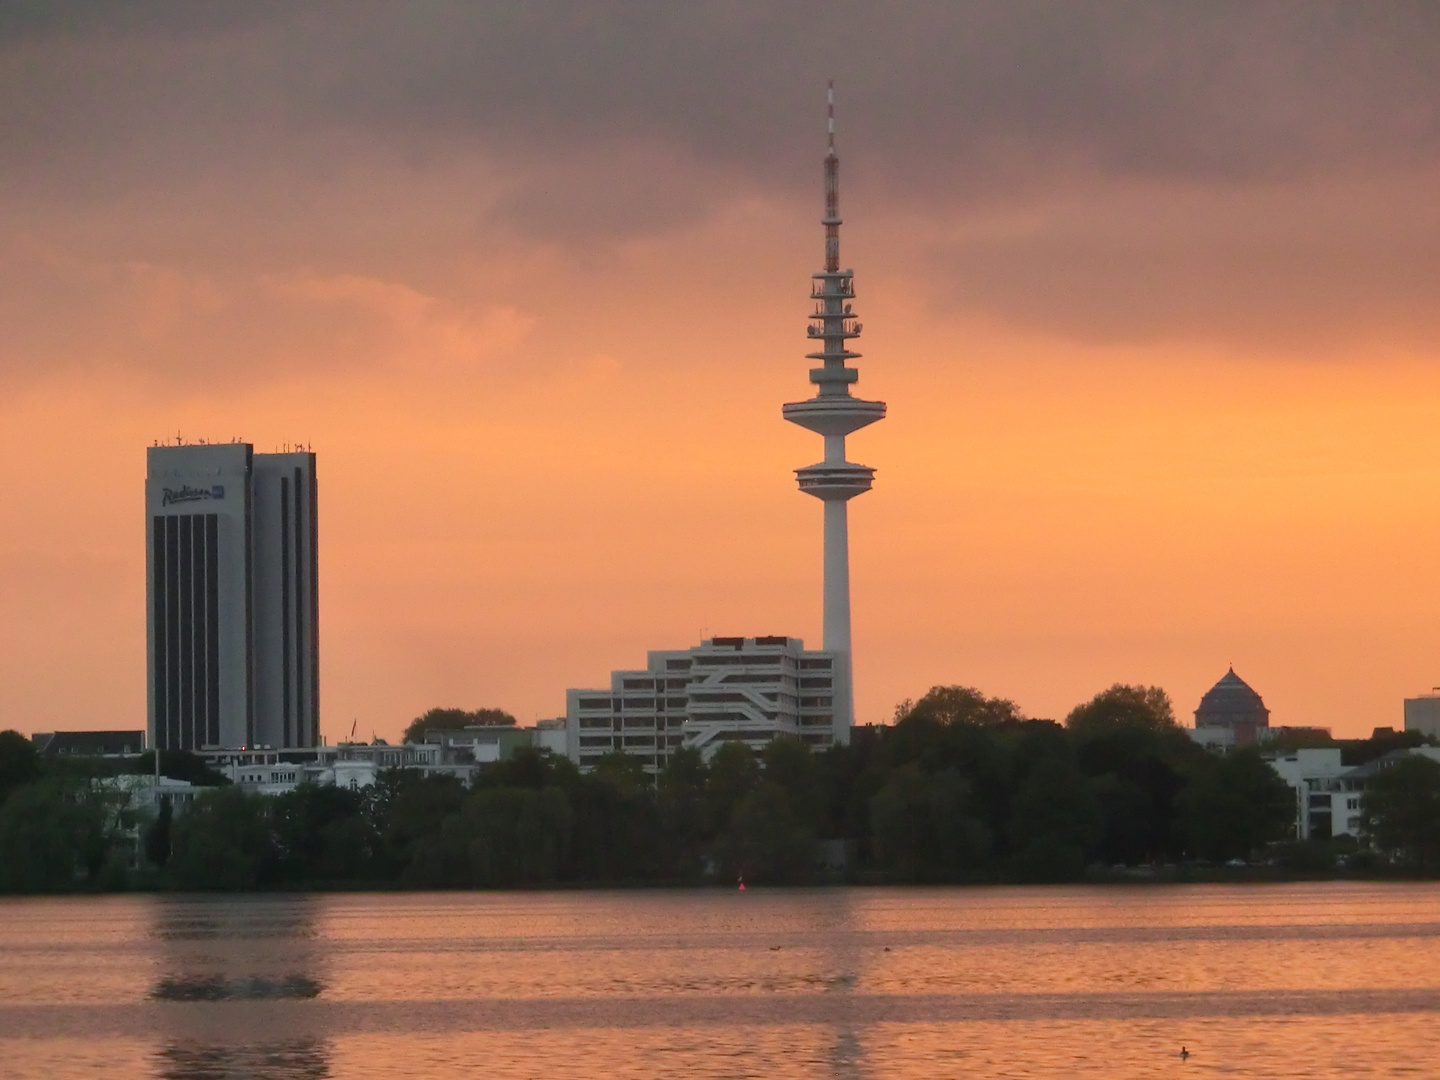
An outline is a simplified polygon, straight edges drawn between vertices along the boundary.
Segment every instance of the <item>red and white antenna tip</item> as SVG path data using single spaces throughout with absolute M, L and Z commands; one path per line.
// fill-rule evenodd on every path
M 827 82 L 827 132 L 829 141 L 829 145 L 833 148 L 835 127 L 834 114 L 834 87 L 833 80 Z

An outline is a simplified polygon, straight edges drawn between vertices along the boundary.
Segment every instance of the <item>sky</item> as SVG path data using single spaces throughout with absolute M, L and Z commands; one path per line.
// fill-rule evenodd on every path
M 429 706 L 505 707 L 527 723 L 564 712 L 564 692 L 714 634 L 820 636 L 821 504 L 796 492 L 792 470 L 820 458 L 819 438 L 780 419 L 780 404 L 805 397 L 809 275 L 820 268 L 825 80 L 836 82 L 844 264 L 856 270 L 860 396 L 888 401 L 888 419 L 850 438 L 850 457 L 878 469 L 874 491 L 850 503 L 857 721 L 881 722 L 935 684 L 966 684 L 1052 719 L 1115 682 L 1164 686 L 1184 721 L 1229 664 L 1264 696 L 1275 724 L 1316 724 L 1350 736 L 1402 723 L 1402 700 L 1440 684 L 1440 13 L 1433 3 L 1226 2 L 606 2 L 13 2 L 0 8 L 0 721 L 21 731 L 145 726 L 143 451 L 156 440 L 246 438 L 263 451 L 303 442 L 317 450 L 320 498 L 322 731 L 392 737 Z

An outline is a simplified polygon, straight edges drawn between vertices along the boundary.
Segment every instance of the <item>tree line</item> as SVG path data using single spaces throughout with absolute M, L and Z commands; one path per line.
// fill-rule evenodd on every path
M 189 890 L 330 887 L 476 888 L 713 881 L 794 884 L 826 879 L 843 850 L 846 880 L 903 883 L 1082 881 L 1094 867 L 1247 859 L 1288 840 L 1296 815 L 1295 795 L 1253 749 L 1217 756 L 1196 745 L 1175 722 L 1168 697 L 1158 688 L 1115 686 L 1073 710 L 1062 723 L 1025 717 L 1013 703 L 961 687 L 939 687 L 897 709 L 894 724 L 856 730 L 850 744 L 813 752 L 796 738 L 777 738 L 756 754 L 739 741 L 724 743 L 707 763 L 695 750 L 680 750 L 654 778 L 632 758 L 612 753 L 584 774 L 566 759 L 528 750 L 480 770 L 469 787 L 452 778 L 391 769 L 366 789 L 305 785 L 278 797 L 259 796 L 231 786 L 190 755 L 165 755 L 160 768 L 213 786 L 178 813 L 168 806 L 141 822 L 81 763 L 42 763 L 21 736 L 0 733 L 0 892 L 145 887 Z M 1418 869 L 1440 869 L 1440 834 L 1433 811 L 1440 803 L 1440 764 L 1422 762 L 1385 771 L 1365 809 L 1366 830 Z M 132 764 L 135 772 L 154 767 L 149 756 Z

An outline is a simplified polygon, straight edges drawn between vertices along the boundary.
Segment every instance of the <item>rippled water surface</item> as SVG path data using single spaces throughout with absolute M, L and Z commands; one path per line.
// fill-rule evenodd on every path
M 752 891 L 44 899 L 0 901 L 0 1078 L 240 1078 L 539 1077 L 978 1078 L 1001 1077 L 1440 1077 L 1440 886 L 1328 884 L 1280 886 L 1033 889 Z

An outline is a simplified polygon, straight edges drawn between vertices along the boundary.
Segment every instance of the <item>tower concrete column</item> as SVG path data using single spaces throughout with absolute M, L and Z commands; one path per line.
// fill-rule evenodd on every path
M 853 271 L 839 269 L 838 156 L 834 145 L 833 85 L 828 94 L 828 143 L 824 163 L 825 269 L 813 276 L 812 301 L 816 301 L 807 335 L 822 347 L 806 356 L 822 363 L 809 371 L 810 382 L 818 388 L 814 397 L 782 406 L 784 418 L 824 437 L 824 460 L 795 471 L 800 490 L 822 500 L 824 508 L 824 584 L 823 607 L 824 650 L 836 653 L 838 667 L 833 678 L 834 740 L 847 743 L 854 720 L 848 537 L 848 499 L 871 489 L 875 469 L 847 461 L 845 436 L 885 417 L 886 403 L 859 399 L 849 393 L 860 373 L 846 364 L 861 355 L 848 349 L 848 341 L 858 337 L 862 329 L 853 312 Z
M 833 674 L 835 713 L 837 728 L 842 722 L 847 729 L 853 725 L 853 678 L 850 662 L 852 652 L 848 536 L 848 500 L 842 497 L 824 500 L 824 544 L 823 649 L 842 655 L 842 668 Z

